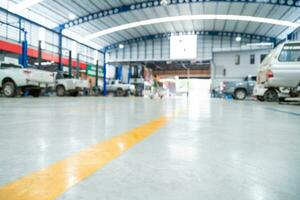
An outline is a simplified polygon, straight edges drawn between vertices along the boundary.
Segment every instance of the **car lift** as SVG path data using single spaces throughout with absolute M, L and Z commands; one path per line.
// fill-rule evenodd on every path
M 281 97 L 283 98 L 279 98 L 279 104 L 299 104 L 300 106 L 300 97 Z
M 288 96 L 290 97 L 280 97 L 279 99 L 279 103 L 281 104 L 285 103 L 286 104 L 300 104 L 300 88 L 299 86 L 296 90 L 296 94 L 299 94 L 297 95 L 299 96 L 295 95 L 294 97 Z

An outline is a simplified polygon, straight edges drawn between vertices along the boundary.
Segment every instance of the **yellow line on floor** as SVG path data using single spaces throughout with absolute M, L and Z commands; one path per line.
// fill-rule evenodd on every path
M 67 191 L 68 189 L 90 176 L 105 165 L 122 154 L 130 148 L 155 132 L 161 128 L 167 123 L 168 119 L 167 117 L 161 117 L 148 123 L 103 142 L 94 145 L 82 151 L 51 165 L 46 168 L 19 179 L 0 188 L 0 200 L 51 200 L 55 199 L 60 195 Z

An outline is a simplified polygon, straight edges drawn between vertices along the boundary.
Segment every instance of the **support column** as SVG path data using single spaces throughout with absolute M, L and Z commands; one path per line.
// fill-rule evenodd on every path
M 116 66 L 115 69 L 115 79 L 118 80 L 119 74 L 118 76 L 119 70 L 119 66 Z
M 79 56 L 81 55 L 77 54 L 77 59 L 76 64 L 77 62 L 76 69 L 76 78 L 79 79 L 80 77 L 80 60 Z
M 41 69 L 43 67 L 41 66 L 42 60 L 42 53 L 41 40 L 39 40 L 38 43 L 38 69 Z
M 190 68 L 187 68 L 187 97 L 189 97 L 190 87 Z
M 96 63 L 96 81 L 95 79 L 96 83 L 95 81 L 96 96 L 100 95 L 99 94 L 98 90 L 99 86 L 98 84 L 99 76 L 99 60 L 97 60 Z
M 122 78 L 122 66 L 120 63 L 118 67 L 116 67 L 116 80 L 121 80 Z
M 123 75 L 123 67 L 124 66 L 120 65 L 119 70 L 119 79 L 121 82 Z
M 73 77 L 72 70 L 72 51 L 69 51 L 69 60 L 68 65 L 69 63 L 68 70 L 68 74 L 69 78 L 72 78 Z
M 103 71 L 104 76 L 103 79 L 103 95 L 106 96 L 107 96 L 106 80 L 107 75 L 107 71 L 106 58 L 106 52 L 107 52 L 105 48 L 104 52 L 104 56 Z
M 20 17 L 19 20 L 19 44 L 22 44 L 22 21 Z M 22 64 L 22 54 L 18 56 L 19 65 L 20 64 Z
M 25 32 L 24 41 L 22 43 L 22 51 L 21 62 L 20 64 L 25 68 L 29 67 L 28 66 L 28 52 L 27 48 L 28 50 L 27 36 L 27 32 Z
M 130 82 L 132 71 L 131 73 L 132 69 L 130 68 L 132 68 L 129 64 L 128 75 L 128 84 L 130 84 Z
M 62 34 L 63 28 L 61 27 L 59 27 L 58 35 L 59 39 L 58 41 L 59 57 L 59 61 L 58 70 L 61 72 L 63 72 L 63 68 L 62 55 Z

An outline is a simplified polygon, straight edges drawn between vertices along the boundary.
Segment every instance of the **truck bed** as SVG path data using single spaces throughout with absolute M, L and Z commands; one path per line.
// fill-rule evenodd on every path
M 26 74 L 26 78 L 28 83 L 35 83 L 50 84 L 54 82 L 55 73 L 53 72 L 49 72 L 41 70 L 35 69 L 22 69 L 25 74 Z

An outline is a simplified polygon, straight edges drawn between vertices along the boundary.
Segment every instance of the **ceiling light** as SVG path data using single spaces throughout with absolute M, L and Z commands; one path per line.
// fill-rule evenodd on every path
M 69 20 L 74 20 L 76 17 L 76 15 L 72 13 L 71 12 L 68 16 Z
M 268 46 L 272 47 L 275 45 L 272 43 L 267 42 L 264 42 L 260 43 L 249 43 L 248 42 L 247 47 L 255 47 Z
M 243 39 L 239 36 L 237 38 L 236 36 L 236 41 L 239 42 Z
M 13 12 L 18 12 L 30 7 L 43 1 L 45 0 L 24 0 L 19 3 L 15 5 L 11 8 L 9 10 Z
M 288 21 L 268 18 L 256 17 L 252 16 L 230 15 L 216 15 L 204 14 L 202 15 L 188 15 L 169 17 L 156 18 L 147 20 L 139 21 L 131 23 L 125 24 L 100 31 L 92 34 L 86 37 L 85 38 L 86 41 L 109 34 L 120 31 L 147 25 L 151 25 L 156 24 L 170 22 L 182 21 L 199 20 L 222 20 L 243 21 L 251 22 L 264 23 L 276 25 L 296 28 L 300 27 L 300 23 L 296 23 Z
M 119 44 L 119 48 L 122 49 L 124 48 L 124 44 Z
M 161 0 L 160 3 L 162 6 L 166 6 L 168 4 L 168 0 Z

